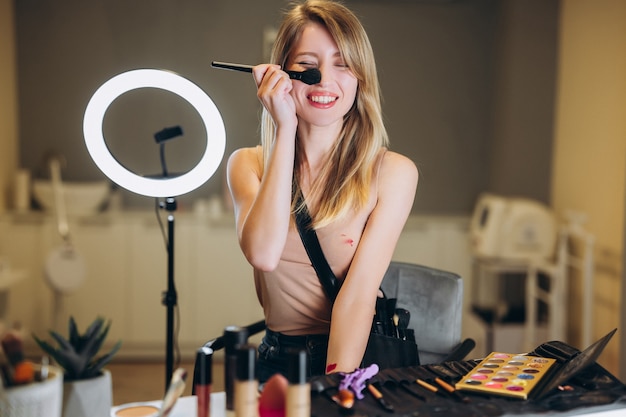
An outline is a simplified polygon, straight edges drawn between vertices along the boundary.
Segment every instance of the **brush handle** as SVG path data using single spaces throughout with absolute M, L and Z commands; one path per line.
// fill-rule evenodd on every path
M 213 61 L 211 65 L 212 67 L 217 68 L 233 70 L 251 73 L 252 71 L 253 66 L 249 65 L 230 63 L 223 62 Z

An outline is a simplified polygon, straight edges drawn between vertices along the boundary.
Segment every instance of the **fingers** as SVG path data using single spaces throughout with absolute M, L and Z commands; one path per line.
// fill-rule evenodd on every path
M 267 94 L 275 92 L 289 92 L 292 87 L 292 82 L 287 73 L 281 70 L 279 65 L 263 64 L 253 67 L 253 73 L 260 97 Z
M 280 66 L 269 64 L 263 64 L 253 67 L 253 73 L 254 78 L 257 85 L 257 96 L 277 124 L 288 123 L 292 125 L 296 122 L 296 111 L 294 101 L 290 94 L 293 88 L 293 84 L 287 73 L 281 70 Z
M 257 86 L 260 86 L 262 81 L 265 76 L 270 70 L 279 71 L 280 67 L 279 65 L 269 64 L 261 64 L 253 67 L 252 72 Z

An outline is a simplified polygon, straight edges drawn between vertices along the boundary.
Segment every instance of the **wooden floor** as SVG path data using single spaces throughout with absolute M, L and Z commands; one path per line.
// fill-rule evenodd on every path
M 161 362 L 127 361 L 120 361 L 108 364 L 106 368 L 111 372 L 113 388 L 113 405 L 119 405 L 133 402 L 159 400 L 162 399 L 165 392 L 165 364 Z M 213 362 L 213 375 L 212 392 L 223 391 L 224 387 L 223 378 L 223 364 L 220 362 Z M 187 383 L 183 395 L 191 395 L 193 379 L 193 371 L 194 367 L 193 362 L 184 362 L 179 365 L 188 371 Z

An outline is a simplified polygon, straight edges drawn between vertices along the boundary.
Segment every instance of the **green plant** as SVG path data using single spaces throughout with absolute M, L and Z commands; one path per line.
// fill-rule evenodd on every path
M 64 381 L 70 381 L 88 379 L 99 375 L 103 367 L 110 362 L 121 346 L 121 341 L 117 342 L 110 352 L 98 358 L 95 357 L 99 351 L 107 335 L 111 323 L 99 317 L 88 327 L 84 334 L 79 333 L 74 318 L 70 316 L 69 325 L 69 340 L 54 331 L 49 331 L 50 336 L 56 341 L 58 348 L 53 347 L 52 345 L 33 334 L 33 338 L 42 349 L 53 358 L 56 363 L 65 370 Z

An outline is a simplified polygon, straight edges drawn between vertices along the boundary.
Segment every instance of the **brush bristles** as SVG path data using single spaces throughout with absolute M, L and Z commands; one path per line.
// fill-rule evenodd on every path
M 309 85 L 313 85 L 319 83 L 321 80 L 321 73 L 317 68 L 312 68 L 302 72 L 288 71 L 290 78 L 301 81 Z

